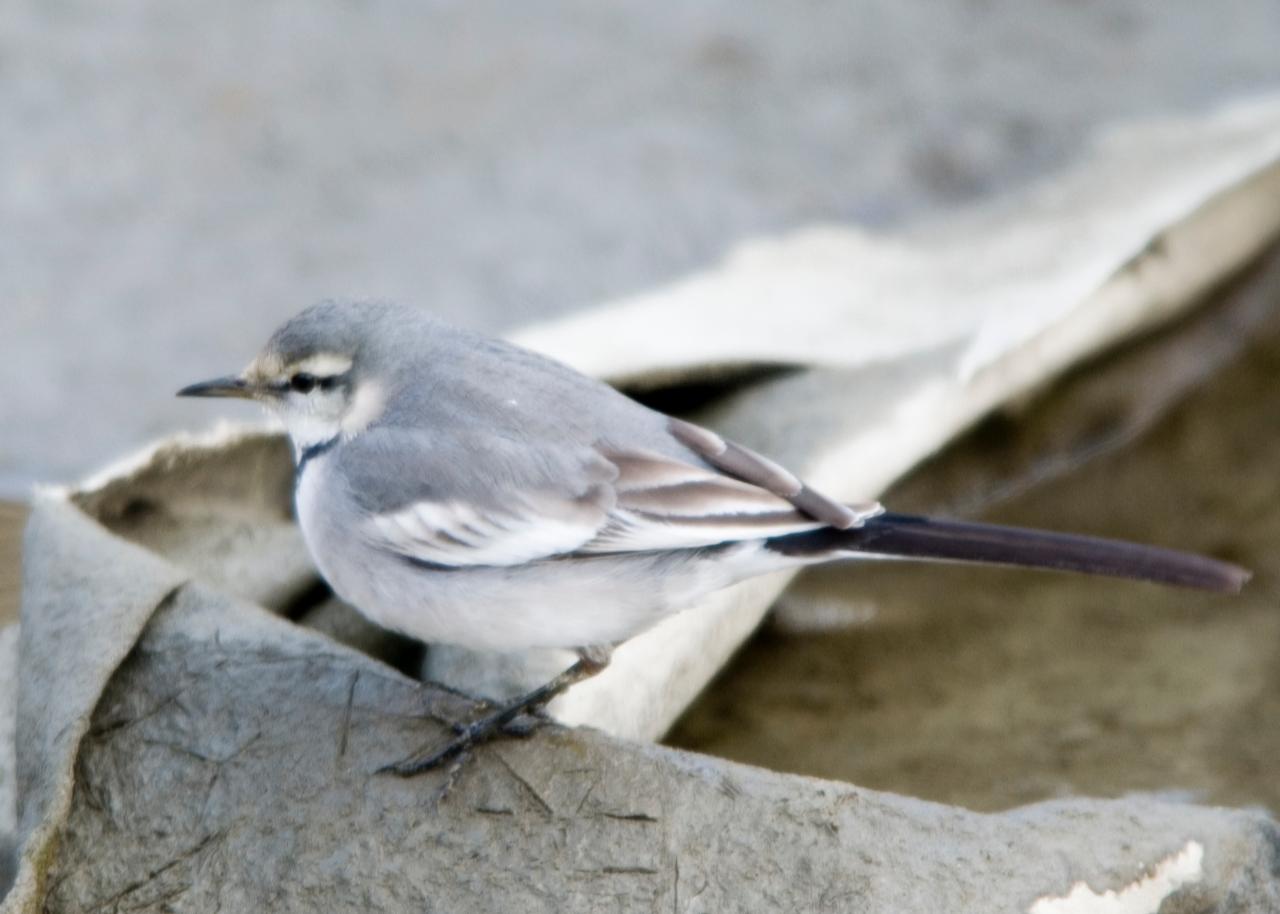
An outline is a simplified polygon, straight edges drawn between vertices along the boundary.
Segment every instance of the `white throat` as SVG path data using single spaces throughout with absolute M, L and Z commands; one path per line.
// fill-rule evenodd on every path
M 354 438 L 380 417 L 385 409 L 385 395 L 382 385 L 374 381 L 366 381 L 360 385 L 346 409 L 339 416 L 325 410 L 323 402 L 314 400 L 291 408 L 276 409 L 294 445 L 295 459 L 301 460 L 304 453 L 313 448 Z
M 342 434 L 341 423 L 333 419 L 294 412 L 285 412 L 280 414 L 294 447 L 295 459 L 300 460 L 304 452 L 314 447 L 332 442 Z

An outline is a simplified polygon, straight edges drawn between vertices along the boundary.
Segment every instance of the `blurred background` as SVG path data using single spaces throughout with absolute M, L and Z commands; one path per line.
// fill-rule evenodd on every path
M 70 480 L 146 440 L 178 427 L 203 427 L 215 414 L 246 415 L 244 407 L 174 402 L 172 391 L 189 380 L 240 368 L 280 320 L 322 296 L 402 298 L 465 324 L 496 331 L 649 287 L 710 263 L 737 241 L 825 220 L 889 231 L 1021 184 L 1064 163 L 1098 128 L 1135 115 L 1194 111 L 1280 84 L 1280 7 L 1272 0 L 1058 1 L 1029 4 L 1010 0 L 692 3 L 296 2 L 177 5 L 155 1 L 11 0 L 0 19 L 0 282 L 0 496 L 20 498 L 34 480 Z

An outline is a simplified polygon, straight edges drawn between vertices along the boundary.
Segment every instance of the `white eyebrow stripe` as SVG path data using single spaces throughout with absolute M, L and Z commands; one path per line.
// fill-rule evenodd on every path
M 352 360 L 348 357 L 330 353 L 317 353 L 301 360 L 290 366 L 290 373 L 306 373 L 322 378 L 345 374 L 352 366 Z

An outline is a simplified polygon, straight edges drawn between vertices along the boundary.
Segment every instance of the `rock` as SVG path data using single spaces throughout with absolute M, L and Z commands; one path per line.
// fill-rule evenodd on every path
M 64 494 L 49 493 L 36 501 L 27 537 L 16 738 L 22 858 L 2 914 L 87 910 L 454 911 L 728 910 L 997 911 L 1061 912 L 1094 896 L 1118 899 L 1131 910 L 1202 911 L 1233 903 L 1263 909 L 1280 904 L 1273 873 L 1280 851 L 1278 825 L 1263 812 L 1204 808 L 1166 799 L 1062 800 L 996 814 L 981 814 L 825 781 L 791 776 L 549 724 L 525 740 L 508 739 L 483 747 L 457 768 L 404 780 L 377 769 L 449 735 L 448 725 L 477 711 L 468 698 L 414 681 L 380 662 L 200 580 L 167 560 L 109 533 Z

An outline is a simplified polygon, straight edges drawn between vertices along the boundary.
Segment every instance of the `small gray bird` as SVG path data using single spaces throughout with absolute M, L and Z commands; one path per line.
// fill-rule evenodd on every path
M 186 386 L 178 395 L 255 399 L 282 419 L 296 451 L 296 517 L 321 574 L 337 593 L 378 624 L 422 640 L 504 652 L 536 647 L 574 648 L 579 661 L 545 685 L 470 723 L 446 746 L 388 768 L 404 775 L 424 770 L 458 755 L 607 665 L 612 648 L 717 589 L 778 569 L 862 556 L 887 556 L 1042 567 L 1142 579 L 1221 592 L 1238 592 L 1250 575 L 1241 568 L 1199 556 L 1110 540 L 892 514 L 873 502 L 845 505 L 822 495 L 770 460 L 696 425 L 658 413 L 600 382 L 515 345 L 453 327 L 412 308 L 382 303 L 322 303 L 283 324 L 242 374 Z

